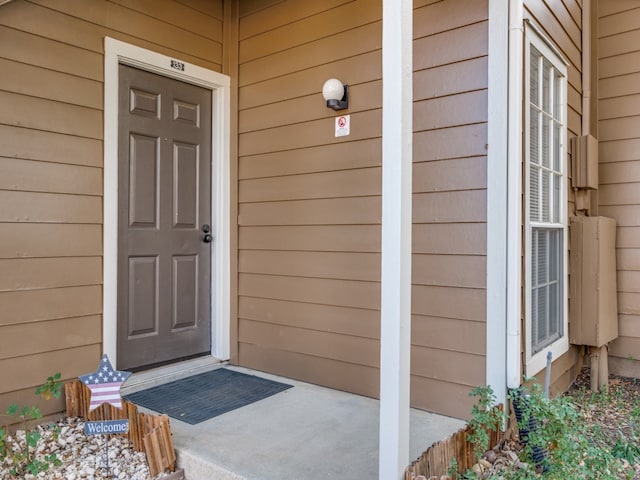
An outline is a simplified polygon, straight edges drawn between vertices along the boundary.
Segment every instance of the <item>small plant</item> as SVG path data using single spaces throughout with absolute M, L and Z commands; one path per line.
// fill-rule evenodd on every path
M 512 400 L 525 393 L 526 401 L 519 403 L 524 411 L 518 428 L 528 429 L 530 418 L 535 417 L 537 428 L 528 430 L 526 444 L 524 450 L 525 460 L 531 464 L 540 464 L 539 478 L 561 479 L 593 479 L 612 480 L 617 479 L 624 469 L 622 463 L 611 452 L 602 436 L 588 434 L 582 415 L 570 397 L 562 396 L 552 399 L 545 398 L 540 384 L 534 384 L 525 392 L 514 391 L 511 395 Z M 533 458 L 536 448 L 547 453 L 542 460 Z M 607 391 L 601 397 L 592 399 L 602 402 L 609 398 Z M 521 478 L 504 475 L 504 479 Z
M 61 378 L 61 373 L 58 372 L 52 376 L 48 377 L 44 384 L 36 388 L 35 394 L 46 400 L 53 398 L 59 398 L 61 394 L 61 390 L 62 384 L 60 380 Z
M 0 429 L 0 463 L 9 457 L 11 466 L 8 473 L 13 477 L 22 478 L 27 473 L 34 475 L 48 470 L 51 465 L 60 466 L 61 462 L 55 454 L 45 455 L 41 458 L 36 458 L 35 453 L 41 434 L 37 429 L 29 428 L 31 422 L 41 419 L 43 415 L 37 406 L 25 406 L 21 408 L 16 404 L 11 404 L 1 416 L 7 419 L 4 427 Z M 46 382 L 37 388 L 35 394 L 46 400 L 60 397 L 62 384 L 60 380 L 61 374 L 57 372 L 54 376 L 48 377 Z M 8 443 L 9 425 L 20 424 L 25 433 L 24 446 L 16 450 L 10 449 Z
M 471 413 L 472 417 L 468 424 L 472 427 L 468 440 L 473 444 L 476 459 L 480 459 L 484 453 L 489 447 L 489 431 L 497 432 L 502 428 L 505 421 L 505 417 L 502 411 L 495 407 L 496 403 L 496 398 L 492 389 L 490 386 L 481 386 L 474 389 L 468 394 L 473 397 L 477 397 L 477 403 L 473 405 Z
M 635 464 L 637 460 L 640 460 L 640 447 L 638 444 L 638 439 L 634 435 L 630 440 L 620 431 L 614 447 L 613 445 L 612 454 L 617 458 L 624 459 L 631 464 Z

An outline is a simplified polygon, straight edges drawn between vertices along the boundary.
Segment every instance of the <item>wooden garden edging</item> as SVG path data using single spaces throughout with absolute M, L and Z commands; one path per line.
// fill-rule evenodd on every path
M 167 470 L 174 471 L 176 466 L 176 457 L 171 435 L 168 415 L 152 415 L 139 412 L 136 405 L 123 399 L 122 404 L 122 409 L 118 409 L 109 404 L 104 404 L 89 413 L 89 407 L 91 392 L 82 382 L 77 380 L 65 384 L 66 406 L 66 413 L 68 417 L 80 417 L 91 421 L 128 419 L 129 423 L 129 432 L 123 435 L 129 438 L 135 450 L 146 454 L 151 477 L 154 477 Z
M 439 479 L 442 475 L 446 475 L 452 463 L 452 461 L 455 457 L 458 468 L 458 473 L 463 474 L 477 462 L 472 444 L 466 439 L 471 433 L 471 427 L 467 425 L 446 439 L 436 442 L 423 453 L 420 457 L 407 467 L 404 478 L 406 480 L 413 480 L 422 475 L 428 479 L 435 477 Z M 505 432 L 500 431 L 496 432 L 489 430 L 487 432 L 489 436 L 489 449 L 493 448 L 499 443 L 509 437 L 510 433 L 509 427 Z

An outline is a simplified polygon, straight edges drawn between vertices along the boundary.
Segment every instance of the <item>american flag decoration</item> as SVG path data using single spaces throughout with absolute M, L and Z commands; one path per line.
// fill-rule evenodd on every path
M 121 386 L 128 378 L 131 374 L 130 372 L 118 371 L 113 368 L 106 354 L 104 354 L 98 368 L 95 372 L 77 377 L 91 390 L 90 408 L 90 412 L 104 403 L 108 403 L 119 409 L 122 409 L 122 401 L 120 391 Z

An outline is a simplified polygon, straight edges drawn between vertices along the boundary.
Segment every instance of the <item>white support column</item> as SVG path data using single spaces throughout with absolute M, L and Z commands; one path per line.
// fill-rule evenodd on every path
M 380 480 L 401 479 L 409 462 L 409 420 L 411 300 L 412 156 L 412 69 L 412 0 L 383 0 L 383 57 L 382 202 L 381 320 L 379 475 Z
M 488 49 L 488 145 L 487 168 L 487 267 L 486 288 L 487 302 L 486 335 L 486 384 L 492 387 L 498 403 L 507 404 L 506 376 L 507 294 L 507 252 L 508 172 L 507 140 L 508 136 L 508 36 L 509 4 L 503 0 L 489 0 Z

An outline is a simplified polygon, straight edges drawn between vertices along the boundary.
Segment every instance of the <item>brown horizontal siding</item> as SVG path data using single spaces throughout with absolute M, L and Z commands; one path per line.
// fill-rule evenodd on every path
M 217 19 L 223 19 L 223 2 L 218 0 L 214 1 L 204 0 L 177 0 L 175 2 L 189 7 L 195 11 Z M 152 1 L 153 5 L 156 4 Z
M 634 96 L 640 92 L 638 85 L 640 77 L 640 72 L 633 73 L 618 73 L 614 76 L 602 79 L 599 83 L 600 91 L 600 99 L 605 100 L 601 102 L 601 109 L 604 109 L 605 116 L 601 119 L 613 119 L 627 117 L 629 109 L 637 106 Z M 619 112 L 615 111 L 615 107 L 620 105 L 624 100 L 630 100 L 629 104 L 625 105 L 626 109 Z
M 605 141 L 629 139 L 633 138 L 637 135 L 637 131 L 640 126 L 640 116 L 634 116 L 632 117 L 618 118 L 599 121 L 599 131 L 601 136 L 606 139 Z
M 322 304 L 297 302 L 292 301 L 242 296 L 239 301 L 239 317 L 243 319 L 309 329 L 339 334 L 378 339 L 380 334 L 380 316 L 378 310 Z
M 486 318 L 486 294 L 484 289 L 474 289 L 458 287 L 449 287 L 414 285 L 412 290 L 412 313 L 420 315 L 451 318 L 463 320 L 472 320 L 480 322 L 484 322 Z
M 39 36 L 37 31 L 37 23 L 31 28 L 24 31 L 8 22 L 0 21 L 0 58 L 12 60 L 33 66 L 97 81 L 103 81 L 103 57 L 101 53 L 87 50 L 72 43 L 68 44 L 55 41 L 45 36 Z M 20 7 L 5 5 L 3 9 L 3 18 L 6 11 L 11 8 L 15 9 Z M 16 48 L 17 44 L 21 48 Z M 14 15 L 19 12 L 15 11 Z
M 238 336 L 240 342 L 258 346 L 264 349 L 286 351 L 304 355 L 371 367 L 379 367 L 379 342 L 375 339 L 320 331 L 308 328 L 300 328 L 240 319 Z
M 630 139 L 616 140 L 599 140 L 599 158 L 600 170 L 606 175 L 607 168 L 602 164 L 623 161 L 634 161 L 640 159 L 640 138 L 628 138 Z
M 310 252 L 255 250 L 244 250 L 240 252 L 238 263 L 238 269 L 240 273 L 248 272 L 264 274 L 332 279 L 356 280 L 377 282 L 380 277 L 380 255 L 376 253 L 357 252 Z
M 37 290 L 23 290 L 0 292 L 0 299 L 5 311 L 0 321 L 0 325 L 14 325 L 70 317 L 76 317 L 102 313 L 102 290 L 100 285 L 56 288 Z
M 259 27 L 262 32 L 251 35 L 247 29 L 246 21 L 241 20 L 241 28 L 245 33 L 239 47 L 239 62 L 244 64 L 263 57 L 273 57 L 276 53 L 286 51 L 297 47 L 301 37 L 304 37 L 306 42 L 312 42 L 331 38 L 342 32 L 348 31 L 378 21 L 380 17 L 379 8 L 371 8 L 371 0 L 356 0 L 351 2 L 341 2 L 333 8 L 327 8 L 329 2 L 324 2 L 320 5 L 309 8 L 305 17 L 292 22 L 289 12 L 283 13 L 283 18 L 286 14 L 288 23 L 273 29 L 264 31 L 264 26 Z M 312 10 L 324 9 L 312 15 Z
M 416 39 L 414 43 L 414 70 L 420 70 L 445 65 L 487 55 L 488 42 L 487 21 L 485 20 L 452 30 L 447 30 L 425 37 Z M 437 18 L 431 18 L 432 23 L 437 25 Z M 483 2 L 485 7 L 486 16 L 486 2 Z M 449 4 L 456 3 L 449 0 Z
M 239 24 L 239 219 L 239 363 L 376 397 L 378 388 L 381 189 L 381 5 L 363 1 L 303 2 L 299 1 L 247 5 Z M 465 392 L 483 382 L 485 343 L 446 335 L 458 326 L 471 324 L 476 340 L 485 338 L 486 228 L 487 3 L 448 1 L 416 3 L 414 11 L 414 233 L 414 323 L 418 322 L 413 341 L 418 358 L 437 357 L 440 349 L 448 360 L 473 358 L 474 372 L 466 377 L 434 365 L 413 372 L 415 378 L 433 377 L 457 385 Z M 351 135 L 334 138 L 334 113 L 326 109 L 319 93 L 325 79 L 336 76 L 350 85 Z M 340 364 L 362 376 L 348 380 L 342 372 L 335 381 L 329 374 Z M 430 400 L 415 396 L 423 408 L 434 409 L 442 394 L 436 392 Z M 323 338 L 339 347 L 314 345 Z M 454 407 L 448 414 L 465 415 Z M 307 368 L 290 364 L 295 359 Z M 431 333 L 441 346 L 431 343 Z
M 45 68 L 0 58 L 0 68 L 4 72 L 0 79 L 0 90 L 13 92 L 33 97 L 43 98 L 63 103 L 101 110 L 102 106 L 102 86 L 101 82 L 84 78 L 71 74 L 55 71 Z M 59 85 L 64 85 L 69 88 L 61 89 Z
M 271 128 L 279 126 L 293 125 L 307 121 L 326 117 L 328 111 L 323 101 L 318 102 L 317 91 L 312 94 L 259 106 L 241 111 L 239 117 L 239 131 L 243 133 Z M 378 80 L 372 82 L 350 85 L 351 90 L 355 90 L 358 94 L 351 94 L 349 101 L 349 109 L 352 114 L 381 107 L 382 82 Z M 283 109 L 292 111 L 284 118 L 280 115 Z
M 478 355 L 427 347 L 413 345 L 411 355 L 412 373 L 417 376 L 454 383 L 467 386 L 472 388 L 477 385 L 485 383 L 485 365 L 486 361 L 484 355 Z
M 456 159 L 418 163 L 414 164 L 413 175 L 413 189 L 414 193 L 431 193 L 439 191 L 450 191 L 484 189 L 486 184 L 486 157 L 471 157 Z
M 332 172 L 342 170 L 359 169 L 381 165 L 381 138 L 373 138 L 360 141 L 323 145 L 305 148 L 303 152 L 296 150 L 282 151 L 242 157 L 239 162 L 239 180 L 256 178 L 273 177 L 311 173 Z
M 458 418 L 468 419 L 473 405 L 476 403 L 475 399 L 469 396 L 470 386 L 448 381 L 444 381 L 416 375 L 412 375 L 410 387 L 410 396 L 412 405 L 428 405 L 428 409 L 433 412 L 451 416 L 453 411 Z M 484 378 L 479 380 L 482 385 L 485 381 Z
M 0 292 L 8 291 L 41 289 L 62 287 L 94 285 L 102 283 L 102 259 L 99 255 L 90 257 L 24 258 L 0 259 Z
M 486 325 L 482 322 L 452 318 L 437 317 L 421 315 L 412 315 L 412 333 L 414 345 L 418 347 L 428 347 L 432 349 L 484 356 L 486 347 Z M 453 330 L 456 334 L 452 335 Z
M 466 60 L 451 64 L 440 66 L 418 71 L 414 74 L 413 93 L 414 101 L 457 94 L 463 92 L 468 92 L 485 89 L 488 64 L 487 56 Z
M 619 54 L 606 58 L 600 58 L 599 63 L 600 73 L 599 86 L 606 90 L 608 84 L 607 80 L 610 78 L 622 75 L 632 75 L 636 73 L 634 67 L 640 60 L 640 51 L 635 51 L 631 52 Z M 602 99 L 607 96 L 600 95 Z
M 451 159 L 475 156 L 481 156 L 486 155 L 487 147 L 487 128 L 485 122 L 477 124 L 466 125 L 440 129 L 423 131 L 414 133 L 414 157 L 415 161 L 421 161 Z
M 0 258 L 49 257 L 98 256 L 102 256 L 102 225 L 94 225 L 26 223 L 0 223 Z
M 66 350 L 51 351 L 43 353 L 0 360 L 0 369 L 3 373 L 3 392 L 11 392 L 42 384 L 47 377 L 57 372 L 61 373 L 62 380 L 76 377 L 78 372 L 94 371 L 96 364 L 96 358 L 99 359 L 102 351 L 100 343 L 97 344 L 87 345 Z M 69 361 L 70 357 L 74 361 Z
M 246 85 L 239 89 L 238 97 L 240 113 L 248 108 L 280 102 L 287 102 L 290 106 L 293 99 L 309 96 L 320 101 L 320 107 L 314 105 L 314 111 L 324 109 L 324 116 L 330 116 L 325 108 L 320 91 L 325 80 L 334 77 L 338 71 L 343 78 L 348 78 L 351 85 L 358 85 L 377 80 L 381 78 L 382 59 L 380 50 L 375 50 L 358 56 L 347 58 L 326 64 L 322 64 L 299 71 L 292 72 L 287 75 L 264 80 L 258 83 Z M 293 111 L 291 115 L 295 116 L 302 113 Z
M 50 1 L 32 0 L 42 5 L 26 1 L 22 7 L 8 6 L 0 19 L 0 24 L 99 53 L 103 52 L 103 37 L 109 36 L 172 56 L 179 56 L 183 59 L 195 63 L 201 63 L 208 68 L 220 71 L 222 60 L 222 46 L 220 42 L 175 26 L 172 16 L 176 15 L 176 9 L 181 7 L 173 2 L 163 2 L 166 6 L 162 20 L 142 14 L 118 2 L 106 1 L 94 2 L 89 9 L 84 4 L 57 0 Z M 211 25 L 211 31 L 216 31 L 216 25 Z M 217 30 L 221 28 L 220 21 Z
M 300 225 L 375 224 L 380 223 L 380 196 L 370 197 L 332 198 L 305 200 L 298 200 L 278 202 L 267 202 L 240 204 L 238 222 L 241 226 L 248 225 Z
M 0 137 L 3 141 L 2 146 L 2 158 L 12 157 L 27 160 L 38 160 L 73 165 L 82 165 L 102 168 L 102 141 L 100 140 L 36 130 L 16 126 L 0 124 Z
M 244 203 L 327 198 L 371 196 L 378 196 L 381 192 L 381 168 L 362 168 L 356 169 L 293 175 L 246 180 L 239 181 L 239 202 Z
M 4 73 L 0 78 L 0 269 L 0 303 L 3 307 L 0 336 L 7 345 L 0 354 L 0 411 L 10 402 L 33 404 L 32 389 L 58 370 L 65 380 L 92 369 L 102 353 L 103 147 L 104 37 L 108 36 L 218 71 L 222 68 L 223 13 L 221 0 L 144 0 L 73 2 L 62 0 L 25 0 L 0 6 L 0 68 Z M 47 414 L 61 408 L 59 401 L 45 406 Z
M 414 253 L 481 255 L 486 254 L 486 223 L 481 222 L 477 223 L 449 223 L 415 224 L 413 227 L 413 242 L 412 249 Z
M 260 346 L 239 342 L 239 355 L 246 367 L 264 371 L 279 372 L 283 375 L 291 378 L 308 381 L 333 388 L 372 397 L 377 397 L 379 390 L 379 369 L 359 364 L 344 362 L 326 358 L 312 356 L 290 351 L 264 348 Z
M 619 243 L 617 251 L 617 264 L 618 274 L 625 270 L 634 271 L 640 271 L 640 249 L 636 248 L 621 248 Z
M 343 31 L 337 31 L 332 35 L 316 40 L 294 46 L 283 52 L 275 52 L 267 56 L 244 63 L 240 63 L 239 70 L 239 83 L 241 87 L 268 79 L 285 75 L 295 71 L 303 70 L 317 65 L 355 56 L 379 49 L 380 43 L 374 40 L 379 37 L 382 22 L 378 21 Z M 239 43 L 241 51 L 243 41 Z
M 616 97 L 608 99 L 601 98 L 599 105 L 599 116 L 601 120 L 614 119 L 618 117 L 631 117 L 640 115 L 640 93 L 635 93 L 622 97 Z M 640 75 L 635 79 L 640 81 Z
M 45 400 L 35 395 L 35 386 L 23 389 L 17 390 L 11 392 L 0 394 L 0 405 L 9 405 L 13 404 L 24 405 L 31 405 L 39 407 L 43 415 L 56 414 L 65 410 L 65 400 L 62 396 L 58 399 L 53 398 L 49 400 Z M 39 379 L 38 383 L 41 384 L 46 380 L 46 377 Z M 78 379 L 75 375 L 64 381 Z
M 618 0 L 609 2 L 599 2 L 599 40 L 600 72 L 599 88 L 600 92 L 599 109 L 601 115 L 599 123 L 600 146 L 599 151 L 599 169 L 601 186 L 599 194 L 600 214 L 614 218 L 617 222 L 617 274 L 619 326 L 619 337 L 610 344 L 611 372 L 631 376 L 640 376 L 640 365 L 635 359 L 640 357 L 640 290 L 637 286 L 640 274 L 640 197 L 636 192 L 640 187 L 640 157 L 638 153 L 640 138 L 638 131 L 640 124 L 640 91 L 637 86 L 640 76 L 640 57 L 634 45 L 640 38 L 640 7 L 632 2 Z
M 322 145 L 336 141 L 334 135 L 335 121 L 332 116 L 327 118 L 251 132 L 240 134 L 238 147 L 240 156 L 260 154 L 311 147 Z M 380 110 L 357 112 L 351 116 L 351 133 L 348 140 L 343 138 L 343 142 L 373 138 L 381 135 L 382 122 Z
M 102 198 L 98 196 L 74 195 L 12 191 L 0 191 L 0 222 L 64 223 L 84 224 L 100 223 L 102 219 Z
M 29 96 L 0 91 L 0 104 L 4 105 L 0 113 L 0 124 L 16 126 L 95 139 L 101 139 L 103 130 L 102 114 L 99 110 L 87 108 Z M 33 115 L 28 112 L 39 112 L 41 115 Z
M 293 4 L 287 4 L 287 2 L 256 0 L 251 0 L 247 1 L 242 1 L 240 5 L 240 25 L 239 36 L 241 41 L 278 28 L 287 23 L 293 23 L 307 19 L 331 10 L 342 5 L 350 2 L 352 0 L 328 0 L 321 2 L 301 2 Z M 256 5 L 263 7 L 258 9 Z
M 306 278 L 269 275 L 247 274 L 239 274 L 239 292 L 240 296 L 245 296 L 302 302 L 370 309 L 380 309 L 380 290 L 379 283 L 375 282 L 314 278 Z
M 412 269 L 414 285 L 450 286 L 454 287 L 475 288 L 484 288 L 486 284 L 486 259 L 484 256 L 446 255 L 434 255 L 414 254 Z
M 91 344 L 100 344 L 102 336 L 102 323 L 100 315 L 91 315 L 91 316 L 57 319 L 31 323 L 24 325 L 15 325 L 1 326 L 0 331 L 4 344 L 3 349 L 0 353 L 0 360 L 11 358 L 37 354 L 50 351 L 53 344 L 59 350 L 65 350 Z
M 414 223 L 439 223 L 480 222 L 486 221 L 486 190 L 466 190 L 463 191 L 423 193 L 414 195 L 413 212 L 413 219 Z
M 599 197 L 600 205 L 609 206 L 614 206 L 637 205 L 640 201 L 640 194 L 637 183 L 631 181 L 628 183 L 621 183 L 609 185 L 602 185 L 599 190 Z
M 310 251 L 373 252 L 380 252 L 380 227 L 375 225 L 327 225 L 311 226 L 305 225 L 287 226 L 268 225 L 270 226 L 243 226 L 239 233 L 239 249 L 285 250 Z
M 27 192 L 47 192 L 59 194 L 91 195 L 101 190 L 102 184 L 102 169 L 95 167 L 89 167 L 59 163 L 55 163 L 12 158 L 0 157 L 0 190 L 13 190 Z

